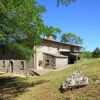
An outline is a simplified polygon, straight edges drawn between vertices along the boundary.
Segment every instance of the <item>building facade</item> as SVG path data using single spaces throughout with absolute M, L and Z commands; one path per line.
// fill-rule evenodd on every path
M 66 65 L 66 68 L 68 64 L 72 64 L 76 61 L 80 59 L 80 54 L 79 56 L 80 48 L 81 47 L 74 45 L 68 44 L 55 41 L 48 39 L 43 39 L 42 43 L 40 45 L 36 46 L 33 47 L 33 48 L 35 51 L 33 58 L 30 59 L 30 61 L 25 60 L 21 59 L 21 57 L 19 55 L 12 52 L 7 48 L 3 46 L 0 47 L 0 71 L 9 73 L 20 74 L 25 75 L 34 74 L 33 71 L 36 70 L 45 69 L 43 68 L 48 69 L 48 68 L 51 69 L 55 69 L 61 67 L 65 67 Z
M 35 48 L 36 50 L 35 57 L 34 55 L 35 61 L 36 64 L 34 65 L 37 66 L 38 69 L 40 69 L 44 67 L 47 68 L 51 68 L 64 67 L 68 65 L 68 64 L 72 64 L 76 61 L 80 59 L 80 54 L 79 56 L 80 48 L 81 47 L 74 45 L 68 44 L 55 41 L 48 39 L 43 39 L 43 41 L 39 46 Z

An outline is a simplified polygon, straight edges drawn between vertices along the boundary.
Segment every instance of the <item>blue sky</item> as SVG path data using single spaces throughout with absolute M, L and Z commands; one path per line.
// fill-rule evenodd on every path
M 67 7 L 65 6 L 61 6 L 57 7 L 56 4 L 56 0 L 36 0 L 38 3 L 45 6 L 47 10 L 47 12 L 43 14 L 43 19 L 45 24 L 51 26 L 53 26 L 57 27 L 61 29 L 63 33 L 67 32 L 71 32 L 75 33 L 82 38 L 83 38 L 84 42 L 83 46 L 87 49 L 85 50 L 93 51 L 97 46 L 100 47 L 100 0 L 77 0 L 77 2 L 73 3 Z M 57 39 L 58 41 L 59 39 L 59 35 Z

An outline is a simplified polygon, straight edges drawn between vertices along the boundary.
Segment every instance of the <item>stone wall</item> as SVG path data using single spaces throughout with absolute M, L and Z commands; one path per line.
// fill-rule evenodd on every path
M 70 51 L 72 47 L 73 52 L 79 52 L 80 50 L 80 48 L 76 46 L 68 45 L 63 43 L 57 42 L 55 42 L 51 40 L 45 40 L 38 46 L 37 50 L 42 52 L 49 53 L 53 53 L 66 52 L 70 52 Z
M 55 43 L 48 41 L 41 43 L 41 45 L 37 47 L 37 51 L 39 51 L 47 53 L 59 53 L 61 51 L 65 51 L 70 52 L 70 46 L 66 45 L 62 45 L 58 43 Z
M 9 73 L 20 74 L 24 75 L 28 74 L 30 70 L 34 70 L 34 58 L 31 58 L 30 61 L 25 60 L 21 58 L 19 54 L 11 51 L 12 50 L 8 50 L 10 49 L 4 46 L 0 46 L 0 71 Z
M 45 54 L 43 55 L 44 61 L 43 59 L 44 63 L 43 67 L 46 68 L 52 68 L 63 67 L 67 67 L 68 63 L 68 57 L 58 57 L 47 54 L 43 53 Z
M 43 54 L 43 67 L 46 68 L 55 68 L 56 66 L 56 57 L 46 54 Z
M 27 62 L 24 60 L 0 60 L 0 71 L 13 74 L 19 74 L 24 75 L 28 74 L 27 67 Z
M 68 63 L 68 58 L 67 57 L 65 58 L 58 58 L 60 57 L 56 58 L 56 68 L 59 67 L 67 67 Z

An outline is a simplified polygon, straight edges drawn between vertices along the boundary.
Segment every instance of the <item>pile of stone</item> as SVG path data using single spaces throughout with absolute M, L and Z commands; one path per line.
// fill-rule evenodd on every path
M 70 90 L 81 87 L 86 86 L 89 82 L 88 83 L 88 78 L 83 75 L 82 75 L 80 71 L 77 71 L 75 72 L 68 78 L 64 81 L 59 90 L 62 92 L 67 91 L 65 90 Z

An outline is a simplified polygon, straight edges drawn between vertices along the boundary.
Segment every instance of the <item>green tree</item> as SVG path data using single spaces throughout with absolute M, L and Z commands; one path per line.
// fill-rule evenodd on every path
M 62 31 L 58 28 L 52 27 L 54 26 L 48 26 L 50 27 L 46 26 L 45 30 L 45 34 L 42 35 L 49 37 L 50 36 L 52 36 L 54 40 L 55 39 L 57 38 L 57 34 L 60 34 L 61 32 Z
M 61 38 L 61 42 L 64 42 L 72 44 L 80 45 L 84 42 L 83 41 L 80 37 L 73 33 L 65 33 L 63 34 L 62 34 Z
M 86 59 L 92 58 L 92 52 L 88 51 L 83 51 L 82 53 L 81 51 L 81 56 L 84 58 L 88 58 Z
M 95 58 L 99 58 L 100 56 L 100 50 L 97 46 L 96 50 L 95 48 L 93 52 L 92 51 L 92 56 Z
M 33 0 L 0 0 L 0 44 L 6 45 L 8 47 L 13 51 L 19 53 L 23 58 L 28 59 L 30 58 L 33 52 L 32 53 L 32 48 L 34 45 L 38 45 L 41 41 L 41 35 L 47 35 L 56 36 L 55 33 L 60 31 L 58 30 L 60 29 L 56 28 L 52 27 L 52 28 L 45 25 L 41 17 L 41 14 L 46 11 L 45 7 L 37 5 L 37 2 Z

